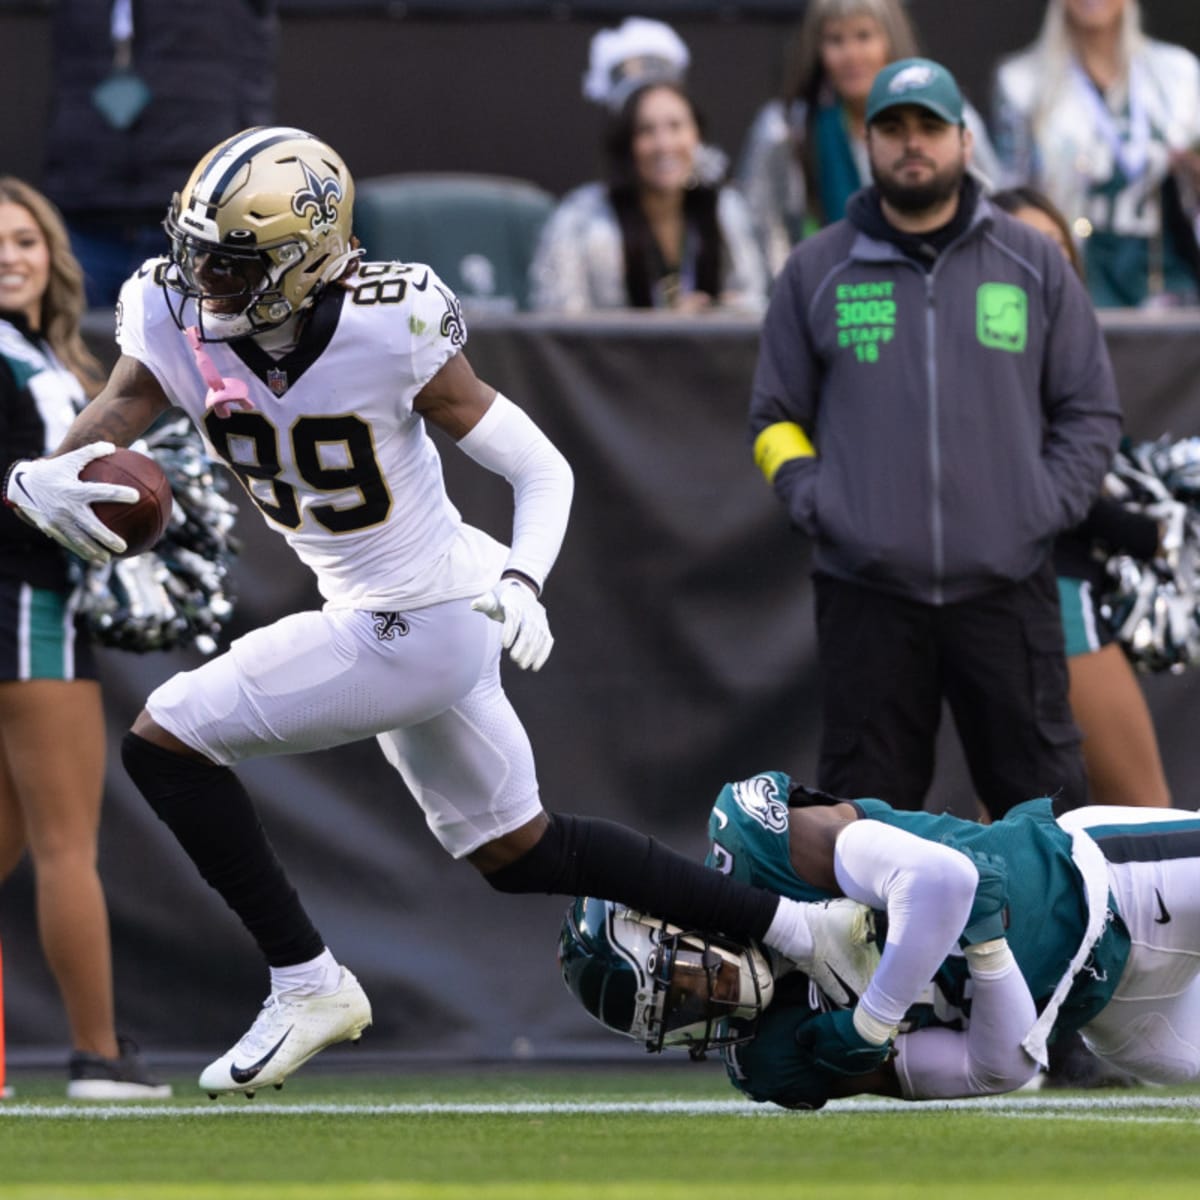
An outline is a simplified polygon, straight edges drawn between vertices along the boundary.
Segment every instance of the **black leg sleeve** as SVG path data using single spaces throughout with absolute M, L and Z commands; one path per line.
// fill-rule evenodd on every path
M 775 915 L 779 897 L 766 890 L 745 885 L 676 852 L 644 834 L 608 820 L 549 813 L 549 826 L 539 842 L 518 860 L 484 877 L 495 890 L 511 893 L 541 892 L 608 899 L 689 929 L 723 933 L 738 940 L 762 939 Z
M 271 966 L 286 966 L 308 961 L 321 953 L 325 944 L 308 916 L 266 836 L 249 796 L 231 770 L 167 751 L 129 731 L 121 742 L 122 759 L 128 774 L 160 819 L 167 825 L 203 876 L 240 918 Z

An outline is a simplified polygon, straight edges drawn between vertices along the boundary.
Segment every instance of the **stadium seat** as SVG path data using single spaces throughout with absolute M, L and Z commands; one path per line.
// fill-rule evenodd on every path
M 509 312 L 528 308 L 528 270 L 542 226 L 557 202 L 552 194 L 527 181 L 493 174 L 416 173 L 374 177 L 358 181 L 353 227 L 370 260 L 422 261 L 430 265 L 458 295 L 467 311 Z

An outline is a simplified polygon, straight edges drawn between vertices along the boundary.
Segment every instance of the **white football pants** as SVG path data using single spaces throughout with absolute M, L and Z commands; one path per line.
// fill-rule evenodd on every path
M 533 819 L 541 810 L 532 751 L 525 730 L 501 687 L 499 666 L 501 625 L 476 612 L 465 598 L 402 613 L 335 609 L 293 614 L 235 640 L 226 652 L 196 669 L 175 675 L 151 694 L 145 708 L 160 726 L 219 765 L 231 766 L 247 758 L 319 750 L 374 736 L 417 800 L 434 835 L 455 858 L 462 857 Z
M 1086 811 L 1086 826 L 1107 857 L 1110 888 L 1132 939 L 1131 953 L 1115 993 L 1103 1010 L 1080 1031 L 1086 1044 L 1096 1055 L 1148 1083 L 1177 1084 L 1200 1079 L 1200 819 L 1190 811 L 1119 807 L 1094 807 L 1071 814 L 1072 819 Z

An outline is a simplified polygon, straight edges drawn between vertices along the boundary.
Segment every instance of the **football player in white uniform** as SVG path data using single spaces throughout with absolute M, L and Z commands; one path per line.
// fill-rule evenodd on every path
M 143 795 L 256 940 L 270 968 L 271 994 L 246 1036 L 202 1072 L 199 1085 L 211 1094 L 276 1085 L 325 1045 L 358 1037 L 372 1016 L 358 981 L 329 952 L 285 874 L 232 767 L 248 757 L 318 749 L 374 736 L 423 809 L 436 839 L 455 857 L 465 857 L 498 891 L 595 895 L 789 952 L 804 906 L 714 873 L 622 825 L 543 811 L 529 741 L 500 684 L 501 644 L 521 667 L 539 669 L 553 644 L 539 594 L 564 536 L 574 480 L 564 458 L 519 408 L 476 377 L 463 352 L 467 334 L 457 299 L 427 266 L 360 262 L 351 233 L 353 181 L 337 152 L 301 130 L 263 126 L 231 137 L 203 158 L 168 212 L 171 257 L 150 261 L 124 285 L 118 312 L 119 359 L 103 392 L 84 410 L 52 457 L 15 463 L 5 483 L 5 498 L 26 518 L 84 558 L 102 562 L 125 545 L 95 517 L 91 502 L 135 499 L 134 489 L 79 480 L 82 466 L 139 437 L 169 405 L 182 406 L 261 511 L 316 575 L 325 603 L 320 611 L 291 614 L 234 642 L 226 653 L 156 688 L 122 743 L 123 763 Z M 464 524 L 448 497 L 426 421 L 445 431 L 479 464 L 506 477 L 515 491 L 511 548 Z

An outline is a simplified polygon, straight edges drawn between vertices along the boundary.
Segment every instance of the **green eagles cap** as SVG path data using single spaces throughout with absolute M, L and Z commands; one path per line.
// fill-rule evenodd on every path
M 891 63 L 878 73 L 871 87 L 866 106 L 866 120 L 869 124 L 886 110 L 903 105 L 915 105 L 927 109 L 949 124 L 963 125 L 963 99 L 956 81 L 947 69 L 938 63 L 925 58 L 908 58 Z

